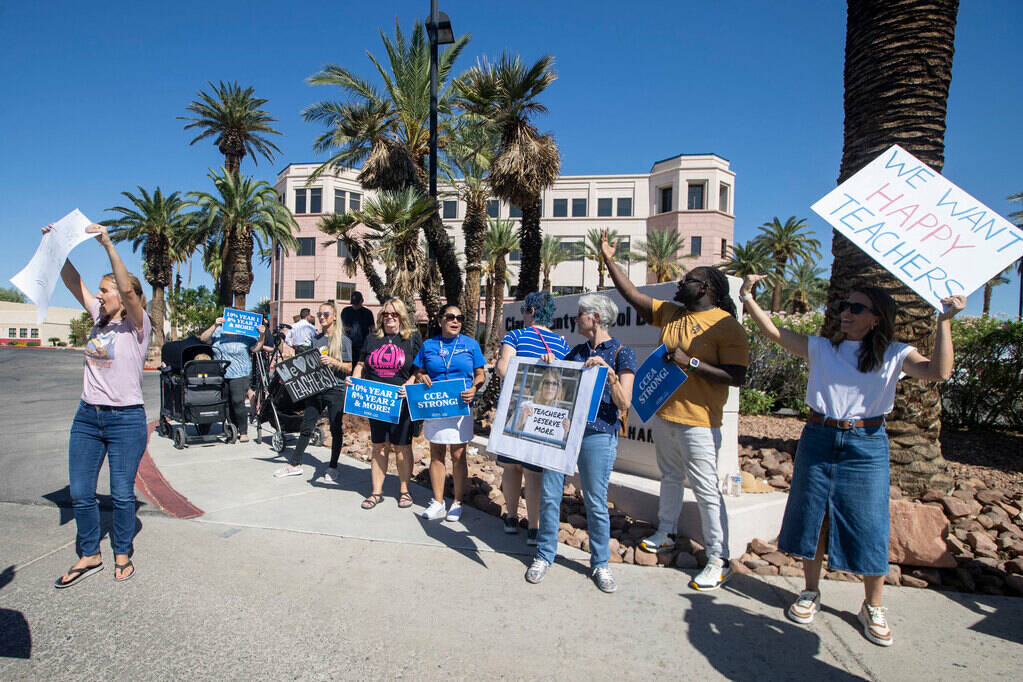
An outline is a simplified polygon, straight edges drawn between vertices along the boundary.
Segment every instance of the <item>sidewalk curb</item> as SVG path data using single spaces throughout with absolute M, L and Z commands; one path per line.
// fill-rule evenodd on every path
M 140 462 L 136 478 L 136 485 L 146 499 L 166 514 L 175 518 L 184 519 L 191 519 L 202 516 L 205 512 L 194 505 L 186 498 L 171 487 L 156 466 L 149 453 L 148 444 L 148 439 L 152 437 L 158 422 L 153 420 L 148 426 L 147 447 Z

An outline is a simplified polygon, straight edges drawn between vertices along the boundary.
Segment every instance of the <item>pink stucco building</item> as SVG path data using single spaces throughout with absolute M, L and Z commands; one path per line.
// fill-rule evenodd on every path
M 613 228 L 630 247 L 646 240 L 649 230 L 674 230 L 683 237 L 686 269 L 721 262 L 733 241 L 735 176 L 727 160 L 714 154 L 682 154 L 654 163 L 649 173 L 563 176 L 542 196 L 543 234 L 558 237 L 572 258 L 556 267 L 551 276 L 554 294 L 570 294 L 597 288 L 597 264 L 583 257 L 583 243 L 589 229 Z M 312 183 L 308 182 L 318 163 L 290 164 L 278 174 L 275 190 L 295 216 L 301 248 L 294 254 L 274 253 L 271 262 L 271 320 L 290 322 L 303 306 L 313 309 L 325 299 L 338 298 L 346 302 L 353 290 L 360 290 L 374 313 L 379 306 L 362 271 L 350 278 L 342 269 L 343 250 L 316 227 L 324 214 L 356 210 L 371 192 L 360 187 L 355 169 L 322 175 Z M 439 188 L 442 216 L 460 254 L 465 248 L 461 228 L 466 206 L 448 188 Z M 519 214 L 517 207 L 495 199 L 490 202 L 488 214 L 514 220 Z M 623 263 L 636 285 L 653 281 L 642 262 Z M 519 253 L 512 253 L 508 264 L 514 281 L 517 271 Z

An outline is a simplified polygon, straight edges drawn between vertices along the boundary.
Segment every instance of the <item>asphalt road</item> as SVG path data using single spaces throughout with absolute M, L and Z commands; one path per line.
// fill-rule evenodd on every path
M 0 450 L 0 502 L 70 506 L 68 490 L 67 451 L 71 423 L 80 398 L 82 388 L 83 360 L 80 350 L 9 348 L 0 346 L 0 435 L 3 445 Z M 153 420 L 159 412 L 159 377 L 157 372 L 145 372 L 143 380 L 145 402 L 148 419 Z M 100 504 L 108 503 L 108 474 L 105 463 L 99 479 Z

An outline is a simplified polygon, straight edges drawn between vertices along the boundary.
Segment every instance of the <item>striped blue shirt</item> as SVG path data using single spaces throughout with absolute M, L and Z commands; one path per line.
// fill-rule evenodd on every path
M 510 330 L 502 340 L 502 344 L 509 345 L 516 350 L 516 355 L 527 358 L 539 358 L 548 352 L 547 346 L 556 359 L 564 359 L 570 349 L 564 338 L 554 332 L 533 327 Z M 544 341 L 547 345 L 545 348 Z

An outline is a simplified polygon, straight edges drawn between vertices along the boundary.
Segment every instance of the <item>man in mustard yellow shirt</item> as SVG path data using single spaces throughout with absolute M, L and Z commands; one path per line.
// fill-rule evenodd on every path
M 686 371 L 688 379 L 662 406 L 652 420 L 655 449 L 661 477 L 657 533 L 641 541 L 641 549 L 654 552 L 672 549 L 683 502 L 684 482 L 688 478 L 697 501 L 708 561 L 701 573 L 690 582 L 690 587 L 700 590 L 716 590 L 731 574 L 728 558 L 727 519 L 717 471 L 717 454 L 720 447 L 722 415 L 730 386 L 740 386 L 745 378 L 749 353 L 748 337 L 737 319 L 726 276 L 715 268 L 695 267 L 680 283 L 673 301 L 658 300 L 640 292 L 613 260 L 617 244 L 610 244 L 605 231 L 601 241 L 602 255 L 616 288 L 640 315 L 661 329 L 660 340 L 667 348 L 672 360 Z

